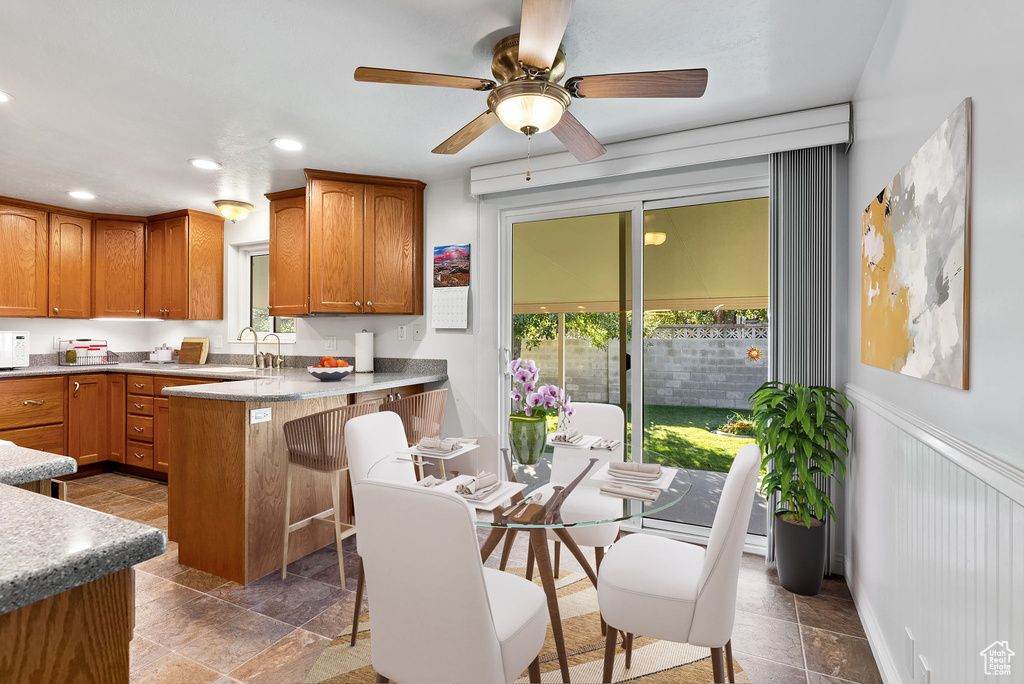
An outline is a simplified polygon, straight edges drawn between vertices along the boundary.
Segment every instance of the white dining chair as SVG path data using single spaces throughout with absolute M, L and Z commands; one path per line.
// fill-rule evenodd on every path
M 528 668 L 531 682 L 540 682 L 539 654 L 544 642 L 548 623 L 546 599 L 542 589 L 521 577 L 482 567 L 473 514 L 462 499 L 452 493 L 367 479 L 354 485 L 355 507 L 360 516 L 359 545 L 369 588 L 373 591 L 372 664 L 379 682 L 399 682 L 473 684 L 503 684 L 514 681 Z
M 618 541 L 606 554 L 598 580 L 598 597 L 601 614 L 608 626 L 603 681 L 611 682 L 618 629 L 625 634 L 626 668 L 630 667 L 632 635 L 638 634 L 663 640 L 711 648 L 715 682 L 724 682 L 723 648 L 727 659 L 729 682 L 734 681 L 731 650 L 731 635 L 734 623 L 739 569 L 759 471 L 760 453 L 757 445 L 749 444 L 740 449 L 729 471 L 717 509 L 707 548 L 646 534 L 632 534 Z
M 597 450 L 555 446 L 553 451 L 550 482 L 537 490 L 542 493 L 544 502 L 552 496 L 554 486 L 564 486 L 573 481 L 588 464 L 591 457 L 599 460 L 589 474 L 594 474 L 606 461 L 624 461 L 625 446 L 624 441 L 625 424 L 623 410 L 615 404 L 574 403 L 575 414 L 571 419 L 571 427 L 585 435 L 618 440 L 621 444 L 613 450 Z M 621 516 L 623 512 L 623 500 L 601 494 L 600 483 L 587 478 L 566 499 L 560 510 L 563 522 L 582 522 Z M 620 528 L 619 522 L 566 529 L 567 533 L 579 547 L 594 548 L 596 569 L 599 573 L 605 549 L 616 540 Z M 554 574 L 559 575 L 561 543 L 553 530 L 548 530 L 548 539 L 555 542 L 554 553 Z M 527 560 L 527 577 L 532 578 L 532 552 Z
M 417 481 L 413 464 L 388 460 L 381 462 L 383 458 L 408 448 L 405 429 L 401 419 L 396 413 L 383 411 L 350 419 L 345 425 L 345 441 L 350 475 L 353 486 L 371 476 L 376 480 L 412 485 Z M 360 559 L 354 608 L 350 645 L 354 647 L 357 641 L 359 620 L 365 583 L 365 572 Z M 361 552 L 363 521 L 357 503 L 353 500 L 355 515 L 357 543 Z

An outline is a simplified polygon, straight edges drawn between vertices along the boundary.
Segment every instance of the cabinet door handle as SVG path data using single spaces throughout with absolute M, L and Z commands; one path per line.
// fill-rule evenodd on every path
M 138 432 L 143 432 L 144 430 L 144 428 L 136 427 L 138 426 L 133 426 L 133 429 Z
M 80 383 L 76 382 L 74 382 L 74 388 L 73 397 L 77 397 L 77 394 L 80 387 Z
M 135 314 L 140 315 L 140 310 L 136 310 Z
M 54 307 L 53 310 L 54 313 L 58 313 L 58 308 L 56 307 Z
M 368 301 L 367 304 L 368 307 L 372 307 L 373 305 L 372 301 Z
M 143 409 L 144 407 L 144 405 L 136 403 L 133 403 L 134 407 L 138 408 L 139 409 Z
M 133 452 L 133 456 L 134 456 L 140 460 L 144 458 L 144 455 L 137 453 Z
M 45 402 L 45 400 L 25 400 L 22 405 L 43 405 Z
M 396 399 L 400 400 L 402 397 L 400 392 L 398 393 L 396 393 Z
M 362 305 L 360 301 L 355 301 L 354 303 L 356 307 L 360 307 L 360 309 Z

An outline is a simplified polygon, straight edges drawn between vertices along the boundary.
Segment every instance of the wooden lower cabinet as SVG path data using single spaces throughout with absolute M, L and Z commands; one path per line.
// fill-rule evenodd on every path
M 62 424 L 6 430 L 0 430 L 0 440 L 10 441 L 21 447 L 38 450 L 61 455 L 65 454 L 65 434 L 63 422 Z
M 112 374 L 107 376 L 108 384 L 107 424 L 108 444 L 108 460 L 120 463 L 125 463 L 126 425 L 125 421 L 126 389 L 126 376 L 122 374 Z
M 68 376 L 68 455 L 75 459 L 80 466 L 107 460 L 107 423 L 108 417 L 107 394 L 107 379 L 105 374 L 85 374 Z
M 170 458 L 169 439 L 169 401 L 167 397 L 157 397 L 154 401 L 154 434 L 152 455 L 153 459 L 153 469 L 166 474 L 169 469 Z

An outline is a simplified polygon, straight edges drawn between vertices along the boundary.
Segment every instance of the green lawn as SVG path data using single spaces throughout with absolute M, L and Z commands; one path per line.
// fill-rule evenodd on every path
M 737 452 L 744 445 L 754 441 L 750 438 L 731 437 L 712 434 L 707 428 L 714 429 L 722 425 L 735 414 L 750 416 L 752 412 L 732 409 L 646 405 L 645 410 L 646 436 L 644 461 L 661 463 L 670 466 L 724 472 L 728 471 Z M 554 433 L 556 427 L 555 416 L 548 416 L 549 430 Z
M 754 439 L 718 435 L 711 433 L 707 427 L 714 429 L 723 424 L 736 413 L 749 417 L 752 412 L 727 409 L 696 407 L 649 406 L 645 407 L 645 461 L 652 461 L 671 466 L 723 472 L 728 471 L 737 452 L 745 444 L 752 443 Z

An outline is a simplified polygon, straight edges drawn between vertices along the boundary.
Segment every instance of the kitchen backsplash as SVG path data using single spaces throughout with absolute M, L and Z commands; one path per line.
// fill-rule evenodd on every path
M 374 372 L 412 372 L 428 374 L 447 374 L 447 359 L 420 359 L 375 357 L 374 362 Z M 251 363 L 252 354 L 238 354 L 210 353 L 207 358 L 207 365 L 233 365 L 246 366 Z M 291 356 L 285 355 L 285 366 L 291 368 L 301 368 L 318 364 L 321 356 Z M 42 354 L 30 354 L 30 366 L 42 366 L 55 365 L 57 361 L 57 352 Z M 117 352 L 121 363 L 140 363 L 149 359 L 149 351 L 138 351 L 134 352 Z M 343 358 L 351 364 L 355 362 L 354 357 L 335 357 Z

